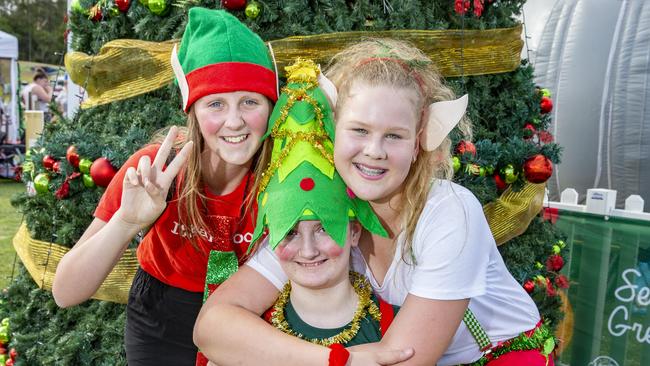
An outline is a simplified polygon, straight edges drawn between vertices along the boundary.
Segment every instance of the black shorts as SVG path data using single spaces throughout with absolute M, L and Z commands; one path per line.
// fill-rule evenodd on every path
M 197 348 L 193 342 L 192 335 L 195 322 L 202 304 L 203 293 L 191 292 L 164 284 L 139 268 L 136 274 L 129 294 L 125 335 L 125 345 L 127 361 L 129 366 L 153 365 L 181 365 L 195 366 Z

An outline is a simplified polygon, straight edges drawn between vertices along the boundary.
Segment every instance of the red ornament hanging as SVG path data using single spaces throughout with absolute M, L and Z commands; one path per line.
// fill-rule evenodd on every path
M 60 161 L 55 161 L 52 167 L 52 171 L 56 173 L 60 173 L 61 170 L 60 165 Z
M 475 145 L 472 142 L 463 140 L 458 143 L 455 148 L 455 153 L 459 155 L 464 155 L 462 154 L 468 153 L 473 154 L 471 155 L 476 156 L 477 152 Z
M 107 187 L 117 171 L 115 167 L 113 167 L 109 160 L 105 157 L 101 157 L 94 161 L 90 168 L 90 174 L 94 183 L 98 186 L 103 187 Z
M 231 10 L 238 10 L 244 8 L 246 5 L 246 0 L 221 0 L 221 6 L 226 9 Z
M 101 20 L 103 16 L 101 9 L 98 4 L 96 4 L 90 9 L 89 14 L 89 18 L 94 21 L 96 21 L 96 22 Z
M 559 271 L 563 268 L 564 264 L 564 260 L 563 259 L 560 255 L 555 254 L 550 256 L 549 256 L 546 262 L 546 267 L 548 271 L 555 271 L 555 272 Z
M 556 286 L 563 289 L 567 289 L 569 286 L 569 282 L 566 276 L 562 275 L 558 275 L 560 276 L 557 276 L 554 282 L 555 282 Z
M 52 170 L 55 162 L 57 161 L 51 155 L 47 155 L 43 157 L 42 162 L 44 168 L 48 170 Z
M 531 293 L 534 291 L 535 285 L 533 281 L 529 280 L 527 280 L 524 284 L 523 286 L 525 290 L 529 293 Z
M 553 169 L 551 161 L 543 155 L 537 154 L 527 160 L 524 164 L 523 168 L 525 176 L 528 181 L 532 183 L 543 183 L 547 181 L 550 177 L 552 175 Z
M 527 123 L 524 127 L 524 139 L 527 140 L 533 137 L 536 133 L 537 132 L 535 128 L 531 123 Z
M 69 183 L 67 178 L 55 193 L 55 197 L 60 200 L 64 199 L 64 198 L 68 197 L 69 193 Z
M 507 188 L 507 184 L 499 174 L 495 174 L 493 177 L 498 191 L 502 191 L 506 189 Z
M 476 17 L 480 17 L 481 16 L 484 9 L 484 7 L 483 0 L 474 0 L 474 14 Z
M 545 96 L 541 98 L 540 107 L 542 115 L 543 114 L 550 113 L 553 108 L 553 104 L 552 100 L 548 97 Z
M 115 0 L 115 4 L 117 7 L 121 12 L 125 12 L 129 10 L 130 4 L 130 0 Z
M 80 159 L 79 155 L 75 146 L 72 145 L 67 149 L 66 154 L 66 159 L 70 164 L 72 166 L 75 168 L 78 168 Z
M 471 4 L 470 0 L 455 0 L 454 9 L 459 15 L 464 15 L 469 9 Z

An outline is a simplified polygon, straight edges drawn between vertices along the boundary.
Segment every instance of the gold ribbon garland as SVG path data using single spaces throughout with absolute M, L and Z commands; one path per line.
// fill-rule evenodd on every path
M 311 59 L 317 63 L 326 64 L 332 56 L 347 46 L 368 38 L 393 38 L 410 42 L 427 54 L 445 77 L 481 75 L 507 72 L 515 70 L 520 65 L 520 54 L 523 44 L 521 37 L 522 25 L 510 28 L 481 30 L 406 30 L 346 32 L 301 36 L 294 36 L 268 42 L 272 46 L 279 71 L 299 57 Z M 173 74 L 169 60 L 172 47 L 179 40 L 172 40 L 164 42 L 151 42 L 136 40 L 121 39 L 108 42 L 101 49 L 98 55 L 90 55 L 80 52 L 71 52 L 66 54 L 65 65 L 68 72 L 75 83 L 86 88 L 89 98 L 82 103 L 82 108 L 92 107 L 128 98 L 158 89 L 172 82 Z
M 51 290 L 56 269 L 61 259 L 70 249 L 61 245 L 33 239 L 29 233 L 26 223 L 23 223 L 13 239 L 13 245 L 19 257 L 39 288 L 46 290 Z M 110 301 L 120 303 L 126 303 L 128 299 L 128 293 L 134 276 L 138 267 L 138 263 L 134 249 L 127 249 L 120 260 L 97 291 L 92 297 L 94 299 Z
M 497 245 L 501 245 L 525 232 L 533 218 L 538 215 L 542 208 L 545 190 L 545 184 L 538 184 L 526 183 L 522 189 L 516 192 L 509 187 L 501 196 L 494 201 L 484 205 L 483 210 Z
M 102 47 L 98 55 L 91 56 L 81 52 L 70 52 L 65 55 L 65 67 L 74 83 L 85 88 L 89 98 L 82 103 L 81 108 L 87 108 L 105 104 L 125 99 L 158 89 L 167 85 L 174 79 L 170 61 L 171 50 L 175 41 L 158 42 L 124 39 L 118 39 L 107 43 Z

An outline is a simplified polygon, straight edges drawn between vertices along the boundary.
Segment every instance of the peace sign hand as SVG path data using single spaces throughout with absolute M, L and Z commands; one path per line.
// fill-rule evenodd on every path
M 167 205 L 166 198 L 172 182 L 188 158 L 193 145 L 192 141 L 185 144 L 181 150 L 163 172 L 163 167 L 176 140 L 178 133 L 177 126 L 172 126 L 151 164 L 150 156 L 142 156 L 138 163 L 137 170 L 133 167 L 128 168 L 123 181 L 123 190 L 118 217 L 127 224 L 135 225 L 142 229 L 151 225 L 162 213 Z

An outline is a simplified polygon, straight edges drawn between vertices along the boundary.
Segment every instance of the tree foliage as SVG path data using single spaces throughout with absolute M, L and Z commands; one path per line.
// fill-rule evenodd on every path
M 61 56 L 66 50 L 64 39 L 64 34 L 66 27 L 64 20 L 66 14 L 67 0 L 0 0 L 0 30 L 18 37 L 19 47 L 19 60 L 56 64 L 60 64 L 62 60 Z

